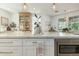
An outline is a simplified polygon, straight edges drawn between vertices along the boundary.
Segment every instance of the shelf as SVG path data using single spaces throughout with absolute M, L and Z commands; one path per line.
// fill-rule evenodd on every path
M 28 12 L 20 12 L 19 15 L 19 23 L 21 27 L 20 26 L 20 30 L 24 31 L 28 31 L 29 30 L 30 32 L 31 28 L 31 25 L 32 27 L 31 22 L 32 22 L 31 19 L 31 14 Z

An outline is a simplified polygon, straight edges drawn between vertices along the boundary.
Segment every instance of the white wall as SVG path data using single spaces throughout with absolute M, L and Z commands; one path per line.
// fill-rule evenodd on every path
M 59 18 L 63 18 L 67 16 L 69 17 L 79 15 L 79 11 L 73 11 L 75 12 L 65 13 L 67 14 L 62 14 L 54 16 L 51 17 L 51 25 L 52 27 L 56 27 L 57 32 L 58 30 L 58 20 Z
M 2 16 L 3 17 L 8 18 L 9 24 L 11 21 L 11 13 L 9 13 L 9 12 L 2 9 L 0 9 L 0 21 Z M 0 24 L 0 32 L 2 32 L 6 31 L 6 27 L 1 24 L 1 21 Z
M 19 30 L 19 14 L 15 12 L 16 13 L 12 13 L 2 9 L 0 9 L 0 17 L 3 16 L 1 17 L 5 17 L 9 19 L 9 23 L 10 25 L 13 21 L 17 26 L 17 30 Z
M 2 9 L 0 9 L 0 18 L 2 16 L 8 18 L 9 19 L 9 23 L 10 25 L 13 21 L 17 26 L 17 30 L 19 30 L 19 14 L 17 13 L 11 13 Z
M 48 32 L 50 22 L 51 22 L 50 16 L 48 15 L 43 14 L 42 16 L 41 23 L 42 23 L 41 26 L 43 32 Z
M 1 17 L 5 17 L 9 19 L 9 23 L 11 19 L 11 13 L 8 12 L 4 10 L 0 9 L 0 17 L 3 16 Z
M 19 30 L 19 13 L 13 13 L 11 17 L 11 24 L 13 21 L 16 25 L 17 26 L 16 29 Z

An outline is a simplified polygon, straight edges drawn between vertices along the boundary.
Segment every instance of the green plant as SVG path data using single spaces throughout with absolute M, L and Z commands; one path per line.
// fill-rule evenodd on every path
M 75 30 L 79 30 L 79 23 L 73 23 L 72 26 L 73 29 Z
M 13 21 L 10 25 L 10 27 L 16 27 L 16 25 Z

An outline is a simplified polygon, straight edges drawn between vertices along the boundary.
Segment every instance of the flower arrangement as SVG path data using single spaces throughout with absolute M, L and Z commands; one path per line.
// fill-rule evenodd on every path
M 38 21 L 33 24 L 36 25 L 36 27 L 39 27 L 40 26 L 40 22 Z M 35 14 L 35 16 L 38 20 L 42 17 L 41 16 L 37 16 L 37 14 Z
M 40 34 L 41 32 L 41 27 L 40 26 L 41 22 L 40 24 L 39 20 L 41 17 L 42 16 L 37 16 L 37 14 L 35 14 L 35 16 L 37 19 L 37 21 L 35 21 L 34 25 L 36 25 L 34 29 L 35 30 L 35 34 Z
M 10 25 L 10 27 L 15 28 L 16 26 L 16 25 L 13 21 Z

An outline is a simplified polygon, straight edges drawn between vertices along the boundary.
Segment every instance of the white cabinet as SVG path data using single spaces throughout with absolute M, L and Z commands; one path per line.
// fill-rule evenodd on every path
M 22 56 L 22 47 L 0 47 L 0 56 Z
M 22 39 L 0 39 L 0 56 L 17 56 L 22 55 Z
M 44 55 L 44 41 L 40 39 L 27 39 L 23 40 L 23 55 L 35 56 L 38 55 L 36 56 L 40 55 Z M 43 51 L 38 51 L 41 49 Z M 40 44 L 41 44 L 41 45 L 40 46 Z
M 26 56 L 36 56 L 36 48 L 34 47 L 24 47 L 23 50 L 23 55 Z
M 1 47 L 6 46 L 8 47 L 9 46 L 13 47 L 11 46 L 22 46 L 22 39 L 0 39 L 0 47 L 3 46 Z
M 46 39 L 45 42 L 45 53 L 46 51 L 45 55 L 48 56 L 54 56 L 54 39 Z
M 54 39 L 27 39 L 23 40 L 23 55 L 24 55 L 27 56 L 25 55 L 34 56 L 53 56 L 54 54 Z
M 4 56 L 53 56 L 54 54 L 54 39 L 0 39 L 0 57 L 1 55 Z

